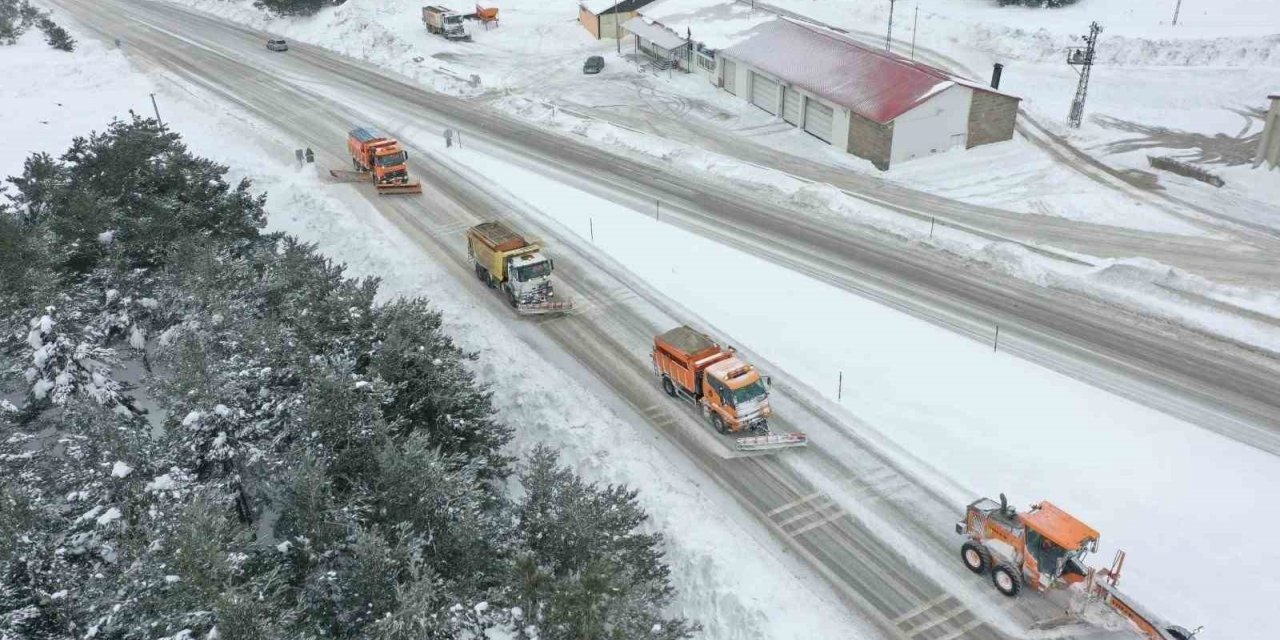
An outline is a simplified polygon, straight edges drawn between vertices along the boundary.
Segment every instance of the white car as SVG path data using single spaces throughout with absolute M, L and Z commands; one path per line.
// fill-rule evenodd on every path
M 288 50 L 288 43 L 283 39 L 273 39 L 267 41 L 266 48 L 272 51 L 282 52 Z

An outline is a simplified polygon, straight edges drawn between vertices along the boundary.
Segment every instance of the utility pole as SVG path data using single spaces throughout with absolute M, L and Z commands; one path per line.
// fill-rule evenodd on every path
M 621 54 L 620 19 L 618 14 L 614 12 L 615 32 L 615 37 L 617 48 L 617 53 L 620 58 Z
M 1068 51 L 1068 64 L 1072 66 L 1078 66 L 1079 82 L 1071 107 L 1067 124 L 1072 128 L 1079 128 L 1082 122 L 1089 81 L 1094 60 L 1097 40 L 1103 29 L 1097 22 L 1092 22 L 1089 35 L 1081 37 L 1086 41 L 1086 48 L 1074 48 Z
M 157 122 L 163 127 L 163 122 L 158 111 L 158 108 L 154 93 L 150 93 L 150 97 L 153 104 L 153 109 L 155 112 Z
M 1172 24 L 1173 26 L 1177 26 L 1179 17 L 1182 0 L 1177 0 L 1174 14 Z
M 888 22 L 888 28 L 886 38 L 886 51 L 891 53 L 891 43 L 893 24 L 894 7 L 896 3 L 896 0 L 890 0 L 891 5 Z
M 919 9 L 918 4 L 915 7 L 913 25 L 911 49 L 911 58 L 914 62 L 914 54 L 916 43 L 916 38 L 918 27 L 918 15 Z

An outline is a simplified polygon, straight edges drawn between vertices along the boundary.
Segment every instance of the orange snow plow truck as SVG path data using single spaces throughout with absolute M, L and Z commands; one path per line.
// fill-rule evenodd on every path
M 999 592 L 1010 597 L 1018 595 L 1025 584 L 1036 591 L 1076 587 L 1088 596 L 1084 606 L 1100 601 L 1126 618 L 1149 640 L 1192 640 L 1198 632 L 1169 623 L 1139 605 L 1116 588 L 1125 557 L 1124 551 L 1117 552 L 1111 568 L 1093 569 L 1085 565 L 1085 557 L 1098 549 L 1099 532 L 1047 501 L 1032 505 L 1027 512 L 1017 512 L 1001 493 L 999 503 L 984 497 L 968 505 L 965 519 L 955 525 L 956 533 L 968 538 L 961 547 L 961 559 L 967 568 L 977 574 L 989 573 L 992 583 Z M 1080 614 L 1070 614 L 1050 622 L 1054 624 L 1067 624 L 1081 620 Z
M 415 194 L 423 192 L 420 182 L 409 180 L 407 164 L 407 153 L 397 140 L 365 127 L 350 130 L 347 142 L 349 153 L 352 159 L 353 171 L 329 170 L 332 176 L 341 180 L 373 182 L 379 195 L 398 194 Z
M 705 335 L 684 325 L 656 336 L 651 356 L 655 375 L 660 377 L 663 389 L 670 397 L 686 399 L 696 405 L 706 420 L 722 435 L 749 434 L 734 439 L 734 447 L 740 451 L 758 451 L 808 445 L 805 433 L 769 434 L 767 419 L 772 413 L 769 403 L 769 378 L 760 374 L 755 367 L 739 358 L 732 348 L 723 348 Z

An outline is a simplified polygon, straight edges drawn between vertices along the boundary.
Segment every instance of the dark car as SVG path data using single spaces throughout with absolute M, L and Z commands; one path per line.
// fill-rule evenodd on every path
M 591 56 L 585 61 L 583 69 L 584 74 L 597 74 L 601 72 L 604 67 L 604 59 L 600 56 Z
M 288 43 L 283 39 L 272 39 L 267 42 L 266 48 L 272 51 L 282 52 L 288 50 Z

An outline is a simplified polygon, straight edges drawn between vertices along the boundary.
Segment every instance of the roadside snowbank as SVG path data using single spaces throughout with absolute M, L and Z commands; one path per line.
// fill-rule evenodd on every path
M 55 52 L 29 33 L 17 46 L 0 48 L 0 102 L 11 116 L 0 120 L 0 175 L 20 174 L 23 160 L 33 152 L 62 153 L 73 137 L 104 128 L 113 116 L 126 116 L 129 109 L 150 113 L 149 93 L 156 92 L 166 120 L 181 133 L 193 152 L 233 167 L 232 178 L 247 176 L 268 193 L 269 227 L 317 243 L 325 254 L 348 265 L 349 275 L 382 277 L 382 297 L 426 295 L 443 314 L 447 330 L 463 348 L 477 353 L 476 376 L 495 390 L 494 403 L 502 420 L 518 426 L 513 453 L 524 454 L 538 444 L 551 444 L 561 450 L 562 460 L 590 480 L 634 486 L 651 518 L 649 526 L 667 536 L 667 557 L 678 592 L 677 612 L 704 625 L 705 637 L 738 640 L 765 638 L 861 637 L 864 629 L 827 591 L 792 560 L 778 555 L 773 541 L 732 500 L 661 439 L 628 423 L 627 415 L 579 384 L 574 377 L 537 355 L 541 346 L 520 324 L 477 303 L 474 290 L 457 281 L 418 246 L 385 221 L 352 188 L 322 181 L 312 170 L 293 167 L 291 147 L 265 130 L 167 83 L 155 83 L 132 68 L 119 52 L 77 32 L 82 41 L 74 54 Z

